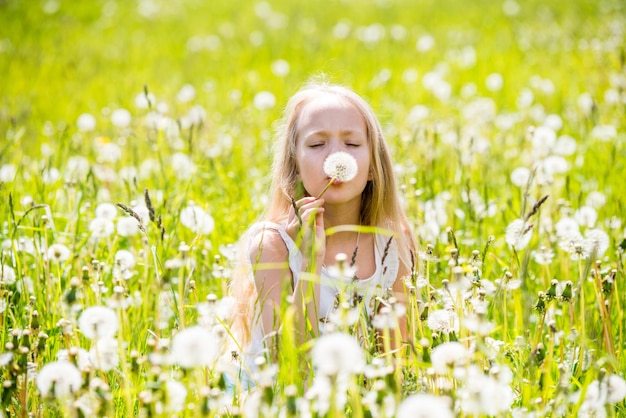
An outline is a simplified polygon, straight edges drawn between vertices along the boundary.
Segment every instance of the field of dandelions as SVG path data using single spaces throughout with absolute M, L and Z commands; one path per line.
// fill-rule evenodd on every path
M 300 1 L 102 0 L 86 2 L 0 0 L 0 417 L 159 417 L 182 416 L 235 417 L 484 417 L 626 417 L 625 255 L 626 243 L 626 5 L 620 0 L 537 1 L 332 0 L 323 3 Z M 229 289 L 236 240 L 261 213 L 267 202 L 274 130 L 286 100 L 308 79 L 321 74 L 364 95 L 380 117 L 393 154 L 404 203 L 419 245 L 412 274 L 405 278 L 406 307 L 380 288 L 377 314 L 369 319 L 358 296 L 346 295 L 323 336 L 299 347 L 293 340 L 293 307 L 284 302 L 277 360 L 258 361 L 252 391 L 228 384 L 241 366 L 240 348 L 231 339 L 233 304 Z M 376 344 L 376 333 L 389 334 L 401 318 L 409 323 L 409 338 L 391 355 Z

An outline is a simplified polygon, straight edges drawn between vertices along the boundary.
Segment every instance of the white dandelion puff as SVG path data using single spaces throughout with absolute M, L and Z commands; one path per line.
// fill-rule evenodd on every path
M 185 402 L 187 395 L 187 390 L 185 386 L 181 383 L 177 381 L 173 380 L 168 380 L 166 383 L 167 401 L 167 405 L 166 409 L 169 412 L 177 413 L 183 411 L 185 406 Z
M 441 397 L 428 394 L 415 394 L 406 398 L 399 406 L 397 412 L 397 418 L 453 418 L 454 416 L 450 407 L 450 399 L 446 397 Z
M 355 158 L 351 155 L 345 152 L 340 151 L 332 154 L 327 157 L 323 165 L 323 170 L 329 177 L 342 182 L 347 182 L 355 178 L 358 172 L 358 166 Z
M 435 347 L 431 354 L 431 360 L 433 368 L 437 373 L 445 375 L 456 367 L 463 366 L 467 363 L 470 354 L 467 348 L 462 343 L 452 341 L 444 343 Z
M 514 169 L 511 173 L 510 177 L 511 181 L 515 186 L 520 187 L 526 187 L 531 177 L 531 172 L 528 168 L 524 167 L 519 167 Z
M 172 358 L 175 363 L 186 369 L 197 367 L 212 366 L 219 355 L 219 349 L 218 340 L 214 334 L 206 328 L 199 326 L 192 326 L 181 331 L 174 336 L 171 349 Z
M 181 211 L 180 220 L 183 225 L 196 233 L 210 234 L 213 230 L 215 225 L 213 217 L 200 208 L 201 207 L 191 204 Z
M 116 368 L 119 364 L 119 357 L 117 340 L 110 338 L 103 338 L 105 339 L 100 339 L 94 344 L 89 352 L 90 361 L 95 369 L 106 372 Z
M 92 131 L 96 128 L 96 121 L 95 117 L 91 114 L 87 113 L 82 113 L 78 118 L 76 123 L 79 130 L 83 132 L 87 132 Z
M 53 260 L 57 262 L 63 262 L 69 259 L 71 252 L 69 248 L 63 244 L 55 243 L 48 248 L 47 253 L 48 259 Z
M 16 277 L 15 270 L 11 267 L 7 265 L 3 264 L 4 265 L 0 265 L 0 283 L 9 286 L 13 285 L 16 281 Z
M 439 333 L 449 334 L 452 332 L 458 333 L 459 329 L 459 324 L 458 317 L 456 313 L 452 311 L 444 309 L 441 309 L 430 312 L 427 319 L 427 326 L 433 331 Z
M 276 99 L 273 93 L 266 91 L 261 91 L 255 95 L 253 101 L 254 107 L 260 110 L 265 110 L 270 109 L 274 107 L 276 103 Z
M 327 376 L 345 376 L 354 374 L 359 372 L 365 367 L 365 357 L 362 349 L 356 339 L 350 335 L 338 333 L 324 335 L 317 340 L 312 350 L 312 359 L 314 367 L 318 373 Z
M 132 120 L 131 113 L 125 109 L 121 108 L 113 111 L 111 115 L 111 121 L 113 125 L 119 128 L 125 128 L 129 126 Z
M 512 248 L 519 251 L 525 248 L 529 243 L 532 236 L 532 225 L 527 224 L 524 220 L 520 219 L 516 219 L 507 226 L 505 238 L 506 243 Z
M 77 392 L 83 384 L 81 373 L 70 361 L 61 360 L 49 363 L 43 366 L 37 375 L 36 381 L 37 387 L 42 396 L 46 397 L 50 395 L 59 398 L 65 398 Z
M 83 311 L 78 320 L 78 324 L 79 328 L 85 337 L 89 339 L 95 339 L 110 338 L 114 336 L 118 329 L 118 317 L 114 310 L 103 306 L 92 306 Z

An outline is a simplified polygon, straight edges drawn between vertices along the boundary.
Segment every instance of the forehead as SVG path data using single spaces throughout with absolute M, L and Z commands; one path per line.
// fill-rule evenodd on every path
M 356 106 L 347 99 L 336 95 L 326 94 L 312 98 L 303 105 L 298 118 L 298 133 L 303 134 L 312 131 L 339 130 L 361 132 L 365 134 L 367 129 L 364 117 Z

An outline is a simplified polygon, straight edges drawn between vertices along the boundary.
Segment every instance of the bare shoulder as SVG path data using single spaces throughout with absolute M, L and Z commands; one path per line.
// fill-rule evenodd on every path
M 283 239 L 278 231 L 272 228 L 264 228 L 256 233 L 251 239 L 249 250 L 249 256 L 252 263 L 266 263 L 271 262 L 273 263 L 286 261 L 288 257 L 288 249 Z

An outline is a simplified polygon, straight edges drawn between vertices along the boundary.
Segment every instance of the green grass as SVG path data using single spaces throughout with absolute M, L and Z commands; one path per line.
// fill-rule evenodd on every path
M 525 412 L 541 416 L 572 416 L 590 405 L 573 394 L 594 391 L 593 381 L 626 371 L 624 324 L 624 256 L 626 228 L 624 187 L 626 79 L 625 55 L 626 10 L 620 1 L 524 1 L 515 16 L 503 14 L 503 2 L 483 1 L 279 1 L 268 3 L 217 1 L 65 2 L 0 0 L 0 171 L 15 166 L 16 176 L 0 177 L 1 265 L 15 271 L 15 284 L 4 276 L 0 285 L 1 401 L 4 416 L 78 416 L 72 401 L 41 398 L 32 372 L 57 359 L 59 350 L 93 346 L 75 324 L 83 308 L 117 301 L 114 290 L 134 303 L 119 310 L 118 365 L 111 371 L 85 370 L 82 378 L 106 382 L 102 388 L 81 387 L 78 395 L 96 396 L 97 416 L 172 415 L 157 406 L 170 396 L 164 381 L 179 381 L 189 390 L 181 416 L 233 415 L 250 408 L 265 416 L 289 415 L 296 400 L 300 408 L 308 388 L 296 372 L 314 342 L 299 348 L 290 341 L 292 306 L 283 306 L 283 336 L 276 380 L 267 388 L 232 398 L 221 398 L 219 371 L 204 367 L 185 372 L 176 365 L 158 364 L 153 354 L 169 352 L 171 337 L 198 321 L 197 304 L 211 294 L 226 296 L 230 264 L 223 253 L 262 212 L 267 199 L 274 127 L 288 98 L 310 77 L 322 74 L 359 92 L 371 103 L 382 122 L 396 162 L 405 205 L 422 253 L 432 247 L 433 261 L 424 261 L 412 280 L 427 278 L 429 285 L 409 294 L 411 341 L 402 351 L 393 373 L 377 378 L 351 380 L 347 404 L 335 416 L 392 416 L 398 403 L 415 392 L 449 397 L 456 416 L 475 416 L 468 406 L 469 378 L 433 375 L 430 354 L 450 337 L 474 348 L 470 362 L 484 372 L 510 369 L 513 400 L 498 416 Z M 514 186 L 509 176 L 517 166 L 532 169 L 539 159 L 528 137 L 529 128 L 543 125 L 547 115 L 559 115 L 563 123 L 556 136 L 569 135 L 577 141 L 575 153 L 563 157 L 569 167 L 543 182 L 538 174 L 527 187 Z M 607 202 L 598 206 L 595 227 L 607 232 L 611 245 L 599 259 L 572 260 L 553 230 L 556 222 L 580 209 L 595 190 L 603 194 Z M 142 204 L 147 190 L 156 214 L 141 233 L 92 239 L 89 227 L 99 203 Z M 536 202 L 547 194 L 548 198 L 528 220 L 534 227 L 529 245 L 516 252 L 505 241 L 507 225 L 529 213 Z M 455 336 L 439 336 L 427 326 L 426 316 L 449 303 L 462 325 Z M 181 224 L 180 213 L 192 200 L 216 221 L 211 234 L 198 234 Z M 465 324 L 481 297 L 489 304 L 485 319 L 495 326 L 484 336 Z M 183 128 L 173 137 L 149 125 L 150 114 L 166 105 L 165 115 Z M 181 178 L 170 162 L 175 152 L 187 154 L 197 167 L 194 176 Z M 122 278 L 114 263 L 117 250 L 128 250 L 137 258 L 130 277 Z M 443 99 L 423 83 L 428 73 L 439 73 L 450 93 Z M 59 264 L 43 254 L 55 242 L 67 246 L 72 256 Z M 207 111 L 203 123 L 185 128 L 181 120 L 194 105 Z M 133 120 L 127 128 L 115 127 L 109 115 L 117 108 L 129 109 Z M 571 280 L 573 298 L 538 298 L 539 292 L 550 293 L 551 280 L 559 281 L 557 297 Z M 447 296 L 446 286 L 453 286 L 462 277 L 473 283 L 470 294 Z M 72 178 L 67 165 L 76 155 L 86 158 L 88 171 Z M 261 110 L 252 104 L 256 93 L 272 92 L 276 106 Z M 96 130 L 81 133 L 75 122 L 83 112 L 95 116 Z M 368 364 L 381 356 L 370 333 L 362 342 Z M 532 253 L 544 246 L 555 252 L 552 264 L 540 266 Z M 618 133 L 607 142 L 594 137 L 594 127 L 613 125 Z M 146 90 L 156 98 L 151 110 L 135 107 L 135 98 Z M 503 88 L 491 92 L 484 81 L 492 72 L 503 75 Z M 606 405 L 607 416 L 626 416 L 624 400 Z M 104 162 L 101 145 L 117 144 L 119 159 Z M 180 103 L 176 95 L 187 83 L 195 88 L 195 98 Z M 284 77 L 272 73 L 272 64 L 282 58 L 291 69 Z M 586 114 L 578 103 L 583 92 L 594 98 L 594 109 Z M 434 39 L 434 48 L 420 53 L 415 44 L 427 34 Z M 430 113 L 417 122 L 409 119 L 414 106 L 424 105 Z M 437 233 L 428 233 L 434 202 L 439 205 Z M 464 117 L 479 98 L 489 98 L 492 105 Z M 332 35 L 340 21 L 350 29 L 344 40 Z M 137 12 L 151 3 L 159 10 L 149 18 Z M 520 287 L 506 288 L 507 271 Z M 378 41 L 366 42 L 362 36 L 383 33 Z M 532 91 L 533 101 L 524 106 L 519 99 Z M 123 180 L 121 175 L 131 167 L 139 174 Z M 58 179 L 45 180 L 49 171 L 58 170 Z M 235 407 L 220 413 L 220 401 Z M 428 303 L 428 312 L 417 311 L 417 304 Z M 189 49 L 193 42 L 214 47 Z M 386 395 L 390 411 L 380 412 Z M 500 348 L 495 353 L 488 348 L 495 341 Z M 493 206 L 485 215 L 481 203 Z M 182 257 L 182 243 L 191 247 Z M 257 394 L 266 395 L 253 407 Z

